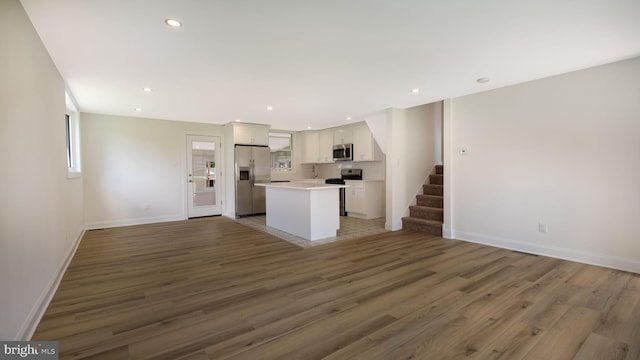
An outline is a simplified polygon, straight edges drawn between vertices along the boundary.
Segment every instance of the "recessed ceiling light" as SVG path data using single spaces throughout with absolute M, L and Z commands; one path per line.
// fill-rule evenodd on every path
M 482 77 L 475 80 L 479 83 L 486 83 L 490 81 L 490 79 L 486 77 Z
M 135 111 L 140 112 L 142 111 L 142 108 L 140 107 L 135 107 Z
M 144 90 L 142 91 L 147 92 L 152 92 L 152 89 L 148 87 L 146 87 L 142 89 Z
M 349 121 L 353 119 L 351 117 L 347 117 L 346 120 Z
M 266 109 L 270 111 L 274 109 L 273 108 L 272 106 L 267 106 Z
M 311 129 L 311 126 L 307 126 L 307 129 Z
M 236 119 L 235 122 L 240 122 L 241 120 L 240 119 Z
M 416 88 L 415 88 L 410 91 L 413 93 L 419 93 L 420 89 Z
M 171 27 L 175 27 L 175 28 L 183 26 L 182 25 L 182 24 L 179 20 L 168 18 L 164 20 L 165 24 Z

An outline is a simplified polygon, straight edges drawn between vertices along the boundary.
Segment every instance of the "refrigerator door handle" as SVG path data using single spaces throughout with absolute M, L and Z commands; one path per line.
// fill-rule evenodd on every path
M 255 183 L 255 171 L 254 173 L 255 168 L 255 164 L 253 159 L 251 159 L 249 169 L 250 167 L 250 185 L 253 187 Z

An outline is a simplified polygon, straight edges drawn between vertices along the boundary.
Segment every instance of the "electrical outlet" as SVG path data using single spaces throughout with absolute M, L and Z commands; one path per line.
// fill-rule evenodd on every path
M 548 225 L 545 223 L 539 222 L 538 225 L 538 231 L 541 233 L 547 233 L 548 231 Z

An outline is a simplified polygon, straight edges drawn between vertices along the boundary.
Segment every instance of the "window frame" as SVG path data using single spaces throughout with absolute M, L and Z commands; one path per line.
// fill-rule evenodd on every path
M 80 139 L 79 118 L 79 114 L 75 105 L 68 93 L 65 93 L 66 108 L 65 117 L 66 148 L 67 166 L 67 178 L 76 178 L 82 176 L 80 152 Z
M 271 137 L 279 137 L 284 138 L 284 136 L 272 136 L 272 134 L 284 134 L 288 135 L 289 139 L 289 149 L 283 149 L 275 151 L 271 149 L 271 143 L 270 146 L 270 155 L 273 156 L 274 153 L 281 152 L 289 152 L 290 164 L 290 168 L 279 168 L 273 167 L 274 163 L 273 158 L 271 158 L 271 163 L 270 167 L 272 171 L 283 172 L 294 172 L 294 155 L 293 146 L 294 148 L 293 139 L 294 137 L 292 132 L 286 131 L 271 130 L 268 135 L 270 143 Z

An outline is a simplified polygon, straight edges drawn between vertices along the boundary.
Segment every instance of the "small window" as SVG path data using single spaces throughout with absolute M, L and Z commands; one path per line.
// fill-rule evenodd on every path
M 66 151 L 67 163 L 68 177 L 79 177 L 81 172 L 80 163 L 79 128 L 78 113 L 73 103 L 67 94 L 66 99 L 65 130 L 66 134 Z
M 72 162 L 72 157 L 71 136 L 71 131 L 70 116 L 69 114 L 65 114 L 66 139 L 67 167 L 69 169 L 73 169 Z
M 272 169 L 279 171 L 292 171 L 292 137 L 291 133 L 269 133 L 269 144 L 271 155 Z

